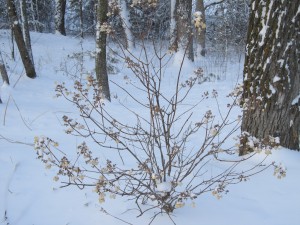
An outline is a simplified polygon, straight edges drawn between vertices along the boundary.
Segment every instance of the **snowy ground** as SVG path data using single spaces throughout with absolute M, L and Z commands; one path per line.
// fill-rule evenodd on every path
M 1 96 L 3 103 L 0 108 L 0 224 L 7 225 L 97 225 L 101 224 L 105 225 L 126 224 L 125 221 L 134 225 L 148 224 L 151 213 L 136 219 L 136 214 L 132 211 L 125 212 L 133 207 L 132 203 L 120 198 L 99 205 L 97 195 L 89 191 L 70 187 L 61 189 L 61 183 L 52 181 L 56 170 L 46 170 L 41 162 L 36 159 L 35 151 L 32 146 L 34 137 L 42 135 L 48 136 L 63 144 L 64 148 L 68 151 L 75 151 L 78 141 L 75 137 L 67 136 L 61 123 L 61 117 L 65 114 L 77 115 L 74 109 L 63 100 L 55 98 L 55 82 L 72 82 L 70 76 L 66 76 L 66 71 L 74 74 L 80 70 L 77 61 L 69 57 L 72 53 L 81 51 L 80 40 L 67 37 L 62 37 L 49 34 L 32 33 L 33 50 L 38 76 L 34 81 L 25 77 L 18 55 L 15 62 L 9 60 L 11 48 L 10 38 L 8 33 L 1 31 L 0 36 L 1 49 L 7 62 L 11 85 L 1 87 Z M 247 225 L 300 225 L 300 196 L 299 192 L 300 186 L 300 153 L 280 148 L 271 155 L 271 159 L 284 164 L 287 168 L 287 178 L 280 180 L 275 178 L 271 169 L 252 178 L 247 182 L 229 187 L 231 191 L 220 200 L 209 194 L 199 197 L 196 201 L 196 208 L 189 206 L 177 210 L 173 218 L 178 225 L 226 225 L 230 224 Z M 203 84 L 198 91 L 217 89 L 219 93 L 221 103 L 226 102 L 225 97 L 234 86 L 241 73 L 242 63 L 229 62 L 226 68 L 226 76 L 222 75 L 221 80 Z M 153 224 L 173 224 L 166 215 L 156 218 Z M 125 70 L 121 65 L 119 74 L 109 76 L 113 80 L 123 79 Z M 94 44 L 92 40 L 86 40 L 83 44 L 83 49 L 93 50 Z M 85 62 L 83 70 L 91 70 L 94 62 L 90 60 Z M 118 90 L 112 86 L 112 94 L 118 94 Z M 204 107 L 210 107 L 215 102 L 207 102 Z M 102 206 L 110 215 L 101 212 Z M 192 68 L 185 68 L 187 73 Z

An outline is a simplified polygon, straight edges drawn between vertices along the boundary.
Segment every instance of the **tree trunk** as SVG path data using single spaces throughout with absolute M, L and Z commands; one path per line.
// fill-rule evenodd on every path
M 66 35 L 65 26 L 65 18 L 66 4 L 66 0 L 55 0 L 56 4 L 55 21 L 55 32 L 57 33 L 65 36 Z
M 29 30 L 28 19 L 26 3 L 26 0 L 21 0 L 20 3 L 21 14 L 22 22 L 22 29 L 24 41 L 30 58 L 33 64 L 34 64 L 32 51 L 31 44 L 30 34 Z
M 99 84 L 100 91 L 104 97 L 110 101 L 110 93 L 108 80 L 107 67 L 106 51 L 107 29 L 106 31 L 105 27 L 107 24 L 108 19 L 107 15 L 108 11 L 108 0 L 98 0 L 97 13 L 96 34 L 96 63 L 95 61 L 96 67 L 96 74 L 97 80 Z
M 193 45 L 192 32 L 191 16 L 192 8 L 192 0 L 175 0 L 177 1 L 173 0 L 171 2 L 171 23 L 170 27 L 171 33 L 171 50 L 174 50 L 175 52 L 180 51 L 187 51 L 187 55 L 190 60 L 194 61 Z
M 197 54 L 200 54 L 201 56 L 205 56 L 205 51 L 206 53 L 205 47 L 206 29 L 205 9 L 204 4 L 204 0 L 197 0 L 196 7 L 196 13 L 200 15 L 195 15 L 196 19 L 199 17 L 200 22 L 199 27 L 196 27 L 195 35 L 197 46 Z
M 4 62 L 1 51 L 0 52 L 0 71 L 3 82 L 9 85 L 9 79 L 6 68 Z
M 178 47 L 177 34 L 177 28 L 175 16 L 176 14 L 176 4 L 177 0 L 171 0 L 171 4 L 170 11 L 171 9 L 170 24 L 170 49 L 176 51 L 177 51 Z
M 120 14 L 120 16 L 122 20 L 122 27 L 123 27 L 126 38 L 125 47 L 127 49 L 131 49 L 135 47 L 134 39 L 133 35 L 131 31 L 131 25 L 130 20 L 129 13 L 126 0 L 119 0 Z
M 242 126 L 242 131 L 247 131 L 251 135 L 264 140 L 270 136 L 276 136 L 280 138 L 280 144 L 285 147 L 299 150 L 300 118 L 299 112 L 300 108 L 300 40 L 300 0 L 252 0 L 252 11 L 250 16 L 244 72 L 244 112 Z M 247 148 L 242 148 L 239 154 L 246 154 Z
M 30 0 L 30 6 L 31 12 L 32 24 L 34 31 L 38 32 L 36 31 L 38 31 L 37 26 L 37 21 L 35 15 L 34 5 L 33 0 Z
M 26 74 L 29 78 L 35 78 L 36 74 L 35 69 L 33 63 L 30 58 L 30 56 L 27 50 L 23 37 L 21 28 L 18 19 L 15 5 L 13 0 L 7 0 L 8 13 L 12 28 L 13 33 L 19 50 L 22 61 L 25 68 Z
M 82 1 L 84 0 L 81 0 L 77 1 L 79 2 L 79 10 L 80 26 L 80 36 L 83 40 L 84 36 L 84 30 L 83 26 L 84 22 L 83 17 L 83 3 Z
M 0 71 L 3 82 L 9 85 L 9 80 L 6 69 L 3 59 L 1 51 L 0 52 Z M 0 97 L 0 104 L 2 103 L 1 96 Z
M 15 49 L 14 38 L 14 34 L 12 26 L 11 26 L 10 30 L 11 36 L 10 42 L 11 40 L 11 47 L 12 45 L 11 50 L 11 56 L 14 62 L 15 60 Z

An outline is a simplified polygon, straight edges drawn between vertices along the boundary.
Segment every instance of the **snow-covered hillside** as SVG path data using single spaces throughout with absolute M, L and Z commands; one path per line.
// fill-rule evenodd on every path
M 20 58 L 16 55 L 16 61 L 10 60 L 11 45 L 9 32 L 1 31 L 0 36 L 0 48 L 7 64 L 11 85 L 1 87 L 0 95 L 3 102 L 0 106 L 0 225 L 101 225 L 132 224 L 139 225 L 148 224 L 152 215 L 150 211 L 137 219 L 133 203 L 123 198 L 110 199 L 101 205 L 98 201 L 98 196 L 89 189 L 80 190 L 75 187 L 60 188 L 62 184 L 53 180 L 55 173 L 55 168 L 45 170 L 45 165 L 40 162 L 33 147 L 34 138 L 41 135 L 50 137 L 57 141 L 66 152 L 75 152 L 80 139 L 65 133 L 62 123 L 62 115 L 71 115 L 76 118 L 76 110 L 62 98 L 55 98 L 55 87 L 57 82 L 64 82 L 68 85 L 72 85 L 74 75 L 80 75 L 80 70 L 93 71 L 94 61 L 87 54 L 84 58 L 84 64 L 81 68 L 74 54 L 84 51 L 93 51 L 95 42 L 91 39 L 86 39 L 82 44 L 79 39 L 48 34 L 32 33 L 33 54 L 38 77 L 32 80 L 25 76 Z M 196 207 L 189 205 L 176 210 L 172 218 L 179 225 L 226 225 L 230 224 L 245 225 L 300 225 L 300 192 L 300 153 L 280 148 L 272 153 L 269 160 L 284 164 L 287 169 L 287 177 L 279 180 L 275 177 L 272 170 L 265 171 L 247 181 L 237 185 L 230 186 L 229 193 L 219 200 L 210 194 L 202 195 L 195 201 Z M 226 110 L 227 101 L 226 97 L 241 76 L 242 63 L 228 62 L 226 73 L 220 80 L 216 79 L 198 86 L 196 91 L 200 92 L 218 90 L 221 110 Z M 118 63 L 119 74 L 110 75 L 110 80 L 117 81 L 123 80 L 129 73 L 123 64 Z M 152 223 L 164 225 L 173 224 L 168 216 L 160 216 Z M 195 65 L 191 63 L 183 67 L 183 73 L 189 73 L 201 62 L 196 62 Z M 111 89 L 112 95 L 119 95 L 126 102 L 127 98 L 121 94 L 116 86 L 112 85 Z M 216 107 L 216 103 L 213 99 L 205 101 L 204 108 Z M 175 59 L 173 66 L 169 71 L 175 73 L 177 68 Z M 238 110 L 231 116 L 237 116 Z M 191 95 L 195 99 L 198 95 Z M 110 104 L 115 104 L 113 99 Z

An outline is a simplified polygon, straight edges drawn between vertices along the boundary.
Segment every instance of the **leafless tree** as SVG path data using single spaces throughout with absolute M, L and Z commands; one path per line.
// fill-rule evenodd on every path
M 9 79 L 5 65 L 3 60 L 2 53 L 0 50 L 0 71 L 3 82 L 9 85 Z M 0 103 L 2 103 L 1 96 L 0 97 Z
M 0 50 L 0 71 L 3 82 L 9 85 L 9 79 L 5 65 L 2 55 L 2 53 Z
M 32 63 L 31 58 L 26 46 L 23 36 L 20 24 L 18 18 L 16 8 L 14 1 L 15 0 L 7 0 L 7 5 L 9 17 L 14 37 L 18 47 L 23 64 L 25 68 L 26 74 L 29 78 L 34 78 L 36 77 L 36 73 L 33 62 Z
M 62 35 L 66 35 L 65 26 L 65 20 L 66 4 L 66 0 L 56 0 L 55 3 L 56 3 L 55 20 L 55 32 L 60 34 Z
M 197 0 L 196 3 L 196 11 L 194 14 L 195 35 L 195 36 L 197 47 L 197 54 L 203 56 L 205 56 L 205 48 L 206 30 L 205 9 L 204 4 L 204 0 Z
M 188 59 L 194 61 L 193 42 L 192 25 L 191 21 L 192 21 L 191 17 L 192 11 L 192 0 L 172 0 L 171 3 L 171 30 L 170 28 L 171 36 L 171 50 L 175 51 L 175 52 L 179 51 L 183 51 L 184 49 L 188 49 Z
M 21 14 L 22 24 L 21 22 L 22 28 L 23 36 L 26 47 L 27 50 L 31 61 L 34 65 L 33 55 L 32 52 L 31 41 L 29 29 L 28 19 L 27 10 L 26 0 L 21 0 L 20 2 L 20 6 Z
M 106 45 L 107 39 L 107 35 L 110 31 L 110 27 L 108 23 L 108 15 L 107 17 L 108 9 L 108 0 L 98 0 L 97 8 L 97 12 L 96 35 L 96 63 L 95 61 L 96 67 L 96 75 L 100 90 L 101 95 L 103 95 L 106 99 L 110 101 L 110 94 L 108 78 L 107 67 Z

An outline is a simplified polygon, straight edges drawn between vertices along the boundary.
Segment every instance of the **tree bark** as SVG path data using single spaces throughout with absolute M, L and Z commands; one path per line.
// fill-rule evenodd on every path
M 127 49 L 132 49 L 135 47 L 134 38 L 131 30 L 131 26 L 129 14 L 129 10 L 128 9 L 126 0 L 119 0 L 120 16 L 122 20 L 122 27 L 123 27 L 126 38 L 125 47 Z
M 197 54 L 200 54 L 201 56 L 205 56 L 205 51 L 206 53 L 205 47 L 206 29 L 205 9 L 204 4 L 204 0 L 197 0 L 196 5 L 196 12 L 200 12 L 201 24 L 202 22 L 200 29 L 196 29 L 195 34 L 196 41 L 197 45 Z
M 55 0 L 56 4 L 55 21 L 55 32 L 60 34 L 66 36 L 65 25 L 65 18 L 66 4 L 66 0 Z
M 9 85 L 9 79 L 6 68 L 4 62 L 1 51 L 0 52 L 0 71 L 3 82 Z
M 30 58 L 30 56 L 27 50 L 23 37 L 21 28 L 18 19 L 15 4 L 13 0 L 7 0 L 8 13 L 12 28 L 12 29 L 20 54 L 26 73 L 26 75 L 30 78 L 35 78 L 36 74 L 35 69 L 33 63 Z
M 38 32 L 36 31 L 38 31 L 37 25 L 36 21 L 37 22 L 35 15 L 34 5 L 33 0 L 30 0 L 30 4 L 31 14 L 30 13 L 32 20 L 32 24 L 34 31 Z
M 28 17 L 26 4 L 26 0 L 21 0 L 20 3 L 21 14 L 22 22 L 22 28 L 24 41 L 30 58 L 32 63 L 34 64 L 32 50 L 31 45 L 30 32 L 29 32 Z
M 174 2 L 175 0 L 172 0 L 171 9 L 171 44 L 171 50 L 173 50 L 176 52 L 181 50 L 186 51 L 187 51 L 187 55 L 190 60 L 194 61 L 193 43 L 192 36 L 192 26 L 191 22 L 192 4 L 193 0 L 177 0 Z M 174 8 L 174 3 L 175 3 L 175 7 Z
M 251 135 L 264 140 L 270 136 L 276 136 L 280 138 L 280 144 L 285 147 L 292 149 L 299 150 L 300 118 L 299 112 L 300 108 L 300 21 L 300 0 L 252 0 L 252 11 L 250 16 L 245 63 L 244 68 L 244 109 L 242 125 L 242 131 L 246 131 Z M 246 154 L 247 148 L 242 148 L 239 154 Z
M 107 31 L 105 27 L 107 24 L 108 19 L 107 15 L 108 11 L 108 0 L 98 0 L 97 13 L 96 34 L 96 60 L 95 64 L 96 74 L 97 80 L 99 84 L 100 92 L 102 93 L 103 97 L 110 101 L 111 100 L 110 95 L 109 85 L 108 78 L 107 68 L 106 49 Z
M 79 10 L 80 26 L 80 36 L 83 40 L 84 36 L 84 30 L 83 26 L 84 22 L 83 17 L 83 0 L 79 0 L 78 2 L 79 6 Z
M 9 85 L 9 80 L 6 69 L 3 59 L 1 51 L 0 52 L 0 71 L 3 82 Z M 2 103 L 1 96 L 0 97 L 0 104 Z

